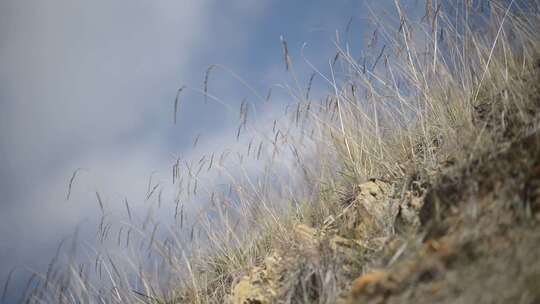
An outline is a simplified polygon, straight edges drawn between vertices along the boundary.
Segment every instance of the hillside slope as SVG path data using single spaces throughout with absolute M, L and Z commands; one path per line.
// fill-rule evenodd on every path
M 521 124 L 512 113 L 518 109 L 506 109 L 505 124 L 494 120 L 504 116 L 495 99 L 477 108 L 477 124 L 494 126 L 490 131 L 497 140 L 482 154 L 464 161 L 448 160 L 436 172 L 412 175 L 400 180 L 389 181 L 374 179 L 358 186 L 354 191 L 353 199 L 343 201 L 342 218 L 326 218 L 324 227 L 317 229 L 301 224 L 294 226 L 295 238 L 290 247 L 278 249 L 233 287 L 231 299 L 234 304 L 261 303 L 309 303 L 313 302 L 374 303 L 540 303 L 540 297 L 540 224 L 540 132 L 537 116 L 540 111 L 540 61 L 536 61 L 535 67 L 522 81 L 529 90 L 527 111 L 531 116 L 530 124 Z M 335 276 L 337 272 L 343 285 L 332 285 L 327 276 Z M 362 269 L 362 274 L 348 283 L 345 278 L 353 278 L 354 269 Z
M 46 274 L 35 275 L 38 284 L 29 284 L 24 298 L 30 303 L 229 303 L 233 304 L 308 303 L 330 304 L 379 303 L 540 303 L 540 30 L 539 0 L 521 1 L 426 1 L 425 16 L 406 16 L 402 1 L 395 1 L 396 21 L 387 15 L 371 17 L 374 30 L 359 56 L 337 35 L 337 53 L 324 71 L 303 58 L 313 71 L 306 87 L 300 84 L 286 41 L 281 39 L 286 70 L 291 73 L 293 85 L 285 86 L 293 102 L 285 108 L 285 119 L 247 145 L 247 154 L 238 154 L 239 164 L 222 165 L 226 154 L 203 157 L 194 166 L 200 171 L 215 165 L 218 173 L 231 177 L 223 192 L 208 192 L 209 211 L 188 222 L 177 199 L 173 225 L 167 235 L 156 234 L 159 222 L 143 220 L 141 229 L 132 223 L 128 203 L 129 227 L 120 227 L 116 242 L 123 246 L 122 229 L 127 229 L 126 243 L 115 261 L 107 251 L 98 253 L 89 263 L 60 265 L 54 259 Z M 187 164 L 186 189 L 180 181 L 179 192 L 195 197 L 198 178 Z M 314 77 L 324 82 L 329 92 L 319 100 L 309 97 Z M 242 164 L 244 157 L 254 159 L 261 175 L 252 176 Z M 104 239 L 112 224 L 101 224 L 97 235 Z M 239 116 L 245 124 L 246 106 L 242 104 Z M 173 168 L 173 179 L 178 178 L 179 162 Z M 205 74 L 205 92 L 212 65 Z M 233 175 L 226 168 L 238 169 L 240 176 Z M 126 252 L 133 252 L 137 259 L 130 259 Z
M 463 75 L 439 84 L 442 94 L 422 91 L 431 108 L 417 127 L 420 131 L 413 136 L 390 140 L 380 154 L 395 156 L 396 164 L 389 161 L 382 163 L 378 175 L 364 175 L 364 179 L 345 187 L 324 218 L 313 219 L 308 216 L 287 226 L 291 236 L 272 245 L 267 256 L 231 285 L 229 300 L 234 304 L 300 303 L 540 303 L 540 225 L 540 63 L 537 52 L 538 37 L 528 32 L 527 44 L 499 40 L 504 25 L 494 25 L 495 41 L 479 42 L 481 38 L 471 38 L 479 53 L 477 59 L 461 58 L 463 67 L 472 70 L 470 92 L 460 96 L 451 82 L 463 83 Z M 417 82 L 431 71 L 418 72 L 413 62 L 407 75 Z M 509 30 L 522 33 L 522 15 L 517 14 Z M 349 141 L 360 130 L 345 134 L 342 144 L 350 157 Z M 482 73 L 466 66 L 469 60 L 484 68 Z M 500 14 L 503 24 L 510 12 L 509 7 Z M 407 151 L 397 157 L 393 150 L 400 146 Z

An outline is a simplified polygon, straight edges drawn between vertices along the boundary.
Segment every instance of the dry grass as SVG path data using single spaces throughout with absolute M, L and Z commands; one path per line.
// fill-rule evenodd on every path
M 348 272 L 341 271 L 342 261 L 323 245 L 316 259 L 305 256 L 292 231 L 295 224 L 304 223 L 317 228 L 324 227 L 326 218 L 341 218 L 344 204 L 353 196 L 356 185 L 373 178 L 384 179 L 396 185 L 427 184 L 448 165 L 464 165 L 478 155 L 512 142 L 520 136 L 520 130 L 536 122 L 537 114 L 531 105 L 533 93 L 525 80 L 533 73 L 540 48 L 537 1 L 501 2 L 493 1 L 481 9 L 469 5 L 470 1 L 457 1 L 456 6 L 427 0 L 425 16 L 420 20 L 407 17 L 396 0 L 397 20 L 380 19 L 374 14 L 371 21 L 375 29 L 368 47 L 359 59 L 344 42 L 336 41 L 337 54 L 327 67 L 314 67 L 306 57 L 300 61 L 313 68 L 306 87 L 300 86 L 286 42 L 282 39 L 286 69 L 293 75 L 293 85 L 287 87 L 295 106 L 287 109 L 288 122 L 274 123 L 272 131 L 251 140 L 245 154 L 216 153 L 191 162 L 176 162 L 172 170 L 179 194 L 173 208 L 175 225 L 163 228 L 151 215 L 136 223 L 126 200 L 128 220 L 111 223 L 98 191 L 96 195 L 103 216 L 98 233 L 101 244 L 115 243 L 121 250 L 88 251 L 91 263 L 84 261 L 65 263 L 60 252 L 53 260 L 46 274 L 33 274 L 23 298 L 32 303 L 224 303 L 236 282 L 274 250 L 284 250 L 300 258 L 288 260 L 281 295 L 284 303 L 333 303 L 354 276 L 362 272 L 362 268 L 376 251 L 358 251 Z M 204 181 L 201 172 L 217 171 L 228 179 L 228 191 L 199 188 Z M 199 196 L 209 201 L 207 212 L 194 219 L 184 218 L 184 203 Z M 322 80 L 329 89 L 327 97 L 318 102 L 309 98 L 315 77 Z M 247 119 L 250 107 L 242 102 L 238 134 L 249 127 Z M 219 102 L 210 93 L 209 73 L 220 66 L 211 65 L 205 73 L 203 95 Z M 158 183 L 150 188 L 147 199 L 157 196 L 160 188 Z M 248 166 L 254 166 L 262 173 L 254 175 Z M 178 95 L 174 105 L 174 121 L 178 107 Z

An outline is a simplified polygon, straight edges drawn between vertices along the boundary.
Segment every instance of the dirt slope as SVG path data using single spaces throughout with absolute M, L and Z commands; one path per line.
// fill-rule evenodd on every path
M 535 132 L 497 153 L 485 155 L 474 161 L 475 165 L 440 176 L 440 182 L 427 193 L 420 215 L 426 234 L 414 249 L 403 255 L 392 265 L 385 267 L 384 259 L 378 262 L 383 270 L 368 273 L 356 280 L 353 285 L 350 303 L 540 303 L 540 134 Z

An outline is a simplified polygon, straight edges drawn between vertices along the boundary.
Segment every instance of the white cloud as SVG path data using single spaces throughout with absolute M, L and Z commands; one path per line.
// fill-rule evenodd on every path
M 166 133 L 171 131 L 170 100 L 179 81 L 193 78 L 190 64 L 212 36 L 211 19 L 220 14 L 218 5 L 205 1 L 177 1 L 171 0 L 149 1 L 82 1 L 58 0 L 53 4 L 47 1 L 8 0 L 0 3 L 0 148 L 3 165 L 0 169 L 0 191 L 8 194 L 3 199 L 0 217 L 0 276 L 15 264 L 39 269 L 46 265 L 58 241 L 71 233 L 78 224 L 91 225 L 98 221 L 100 214 L 95 195 L 98 189 L 109 209 L 123 210 L 122 197 L 127 196 L 138 213 L 144 213 L 146 207 L 144 200 L 149 175 L 155 170 L 161 171 L 156 177 L 170 182 L 171 146 L 164 142 Z M 230 14 L 233 26 L 223 33 L 232 41 L 241 41 L 244 34 L 235 22 L 244 17 L 254 18 L 264 10 L 263 2 L 237 0 Z M 234 131 L 226 130 L 209 135 L 207 145 L 201 145 L 196 153 L 204 153 L 227 144 L 230 139 L 222 135 L 229 132 L 234 139 Z M 65 196 L 70 175 L 78 167 L 84 168 L 75 181 L 71 201 L 66 201 Z M 188 123 L 196 123 L 198 118 L 187 114 Z

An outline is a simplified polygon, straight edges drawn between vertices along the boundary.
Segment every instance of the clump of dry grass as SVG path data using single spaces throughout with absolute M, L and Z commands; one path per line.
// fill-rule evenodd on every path
M 296 248 L 291 229 L 298 222 L 321 228 L 328 217 L 337 217 L 343 203 L 352 196 L 356 185 L 371 178 L 383 179 L 396 184 L 410 184 L 410 179 L 427 181 L 449 164 L 464 163 L 477 155 L 515 139 L 523 128 L 538 121 L 526 80 L 536 67 L 540 48 L 537 2 L 490 2 L 488 7 L 472 8 L 469 1 L 458 1 L 455 6 L 427 0 L 425 16 L 418 21 L 405 14 L 400 2 L 396 1 L 397 22 L 372 16 L 371 21 L 375 28 L 368 47 L 359 59 L 346 43 L 336 40 L 337 54 L 326 67 L 316 67 L 306 58 L 302 58 L 313 70 L 305 88 L 300 85 L 286 41 L 282 39 L 286 69 L 292 74 L 294 85 L 285 87 L 291 94 L 295 110 L 287 110 L 288 122 L 273 123 L 271 132 L 259 134 L 247 144 L 247 152 L 233 161 L 230 152 L 211 154 L 191 162 L 176 161 L 173 167 L 173 181 L 178 187 L 178 196 L 174 204 L 174 224 L 169 227 L 160 226 L 150 213 L 137 223 L 126 200 L 127 221 L 115 222 L 108 218 L 100 194 L 95 192 L 103 215 L 98 234 L 101 244 L 112 243 L 122 249 L 115 251 L 96 251 L 91 264 L 84 261 L 60 264 L 55 257 L 47 274 L 34 274 L 23 297 L 30 303 L 186 303 L 223 303 L 237 281 L 275 249 L 287 248 L 301 256 L 301 248 Z M 331 251 L 322 251 L 317 263 L 308 258 L 293 259 L 284 280 L 284 303 L 333 303 L 350 276 L 340 272 L 340 260 L 333 257 Z M 217 172 L 228 179 L 228 191 L 202 188 L 204 172 Z M 202 196 L 209 206 L 195 219 L 184 218 L 184 203 Z M 319 102 L 309 98 L 315 77 L 323 80 L 330 93 Z M 249 129 L 247 118 L 250 107 L 242 102 L 237 140 L 241 137 L 240 131 Z M 202 95 L 220 103 L 210 92 L 209 75 L 219 65 L 211 65 L 205 73 Z M 245 159 L 257 161 L 258 174 L 249 173 Z M 158 183 L 148 190 L 147 200 L 154 199 L 160 187 Z M 357 257 L 356 273 L 361 272 L 362 262 L 370 255 L 366 253 Z M 179 104 L 177 95 L 174 105 L 174 122 Z M 261 101 L 269 100 L 270 90 L 266 98 L 256 94 Z

